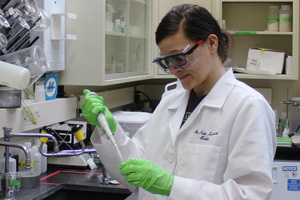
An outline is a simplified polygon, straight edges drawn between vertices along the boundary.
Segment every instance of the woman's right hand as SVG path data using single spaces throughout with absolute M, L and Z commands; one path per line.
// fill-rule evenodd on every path
M 117 127 L 117 123 L 115 119 L 113 117 L 111 113 L 105 105 L 102 97 L 95 94 L 93 94 L 87 95 L 92 91 L 85 89 L 83 92 L 84 96 L 85 94 L 85 99 L 83 100 L 82 107 L 82 111 L 83 115 L 89 124 L 95 125 L 96 126 L 101 127 L 101 126 L 98 121 L 97 116 L 98 118 L 99 113 L 103 113 L 109 125 L 110 129 L 113 134 L 116 132 Z

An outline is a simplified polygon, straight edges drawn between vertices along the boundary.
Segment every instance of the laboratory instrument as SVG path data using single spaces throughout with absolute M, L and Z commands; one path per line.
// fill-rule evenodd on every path
M 99 123 L 104 131 L 108 138 L 111 142 L 115 148 L 121 160 L 122 162 L 123 160 L 122 154 L 121 154 L 119 149 L 113 137 L 113 135 L 111 131 L 108 123 L 103 113 L 100 112 L 97 117 L 97 119 Z M 91 92 L 89 91 L 85 96 L 94 95 L 98 95 L 94 92 Z
M 80 143 L 76 138 L 73 132 L 77 132 L 78 130 L 82 131 L 83 136 L 86 137 L 87 122 L 77 121 L 68 121 L 64 123 L 54 124 L 50 126 L 46 126 L 48 130 L 45 132 L 51 132 L 56 139 L 59 143 L 59 151 L 64 152 L 78 152 L 81 150 L 76 150 L 76 149 Z M 88 161 L 84 158 L 83 154 L 82 154 L 78 156 L 58 157 L 47 157 L 48 161 L 46 162 L 51 165 L 70 166 L 80 167 L 84 167 L 88 166 Z M 52 148 L 56 145 L 51 141 L 50 140 L 47 144 L 50 150 Z M 95 149 L 91 148 L 89 149 L 85 149 L 84 152 L 87 153 L 91 153 L 95 152 Z

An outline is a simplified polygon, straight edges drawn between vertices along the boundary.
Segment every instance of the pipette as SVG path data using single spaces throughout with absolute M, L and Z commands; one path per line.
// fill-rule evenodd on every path
M 115 139 L 114 141 L 113 135 L 111 131 L 108 123 L 103 113 L 100 112 L 97 117 L 97 119 L 99 123 L 104 131 L 108 138 L 114 146 L 121 159 L 122 162 L 123 160 L 123 158 L 117 145 Z M 94 92 L 90 92 L 85 95 L 85 96 L 94 95 L 98 95 Z
M 113 135 L 109 127 L 109 125 L 103 113 L 99 113 L 97 119 L 99 123 L 109 139 L 116 148 L 118 148 L 118 147 L 113 137 Z

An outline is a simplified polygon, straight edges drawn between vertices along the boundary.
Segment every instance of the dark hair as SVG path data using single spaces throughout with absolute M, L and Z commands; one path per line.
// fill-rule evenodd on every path
M 180 30 L 182 30 L 185 36 L 190 39 L 196 42 L 200 40 L 206 40 L 210 34 L 215 34 L 218 38 L 218 55 L 223 63 L 227 58 L 227 54 L 229 45 L 229 39 L 227 34 L 222 31 L 214 17 L 213 17 L 209 11 L 203 7 L 197 5 L 189 4 L 182 4 L 173 7 L 163 18 L 159 25 L 156 31 L 156 44 L 158 45 L 161 41 L 167 37 L 176 34 Z

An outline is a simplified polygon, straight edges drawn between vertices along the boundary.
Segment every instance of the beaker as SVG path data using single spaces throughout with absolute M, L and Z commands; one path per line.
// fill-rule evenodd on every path
M 37 21 L 36 21 L 34 26 L 30 29 L 33 31 L 37 31 L 37 32 L 46 30 L 51 24 L 51 19 L 49 15 L 45 12 L 45 10 L 39 8 L 38 11 L 38 16 L 39 16 Z
M 4 197 L 4 199 L 19 199 L 20 190 L 21 186 L 21 175 L 18 173 L 14 172 L 10 172 L 8 173 L 3 173 L 1 176 L 1 187 L 2 197 Z

